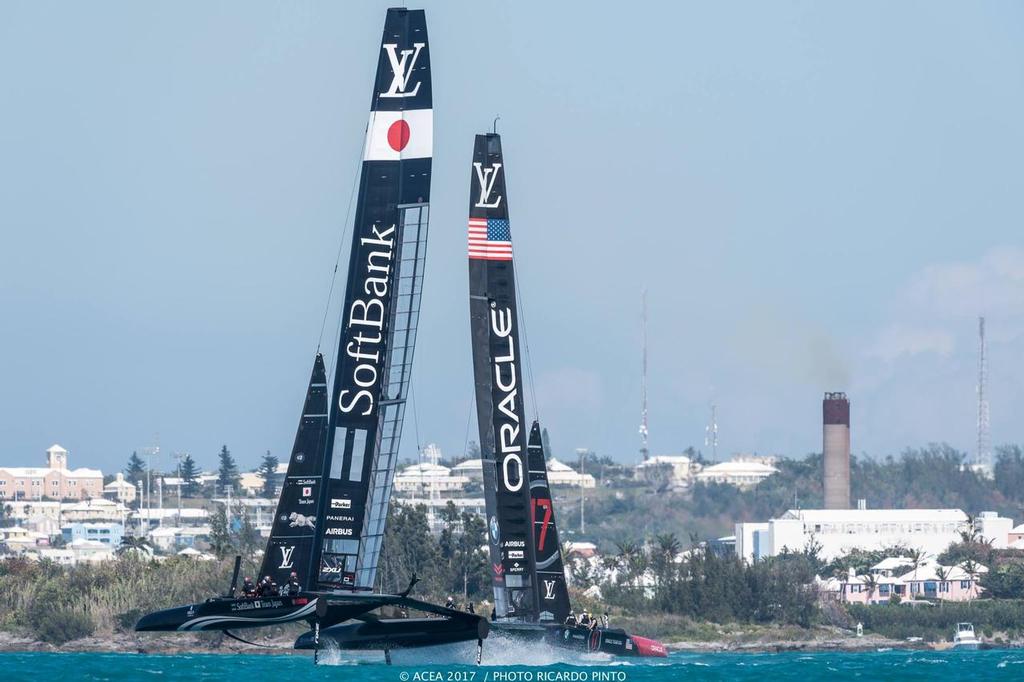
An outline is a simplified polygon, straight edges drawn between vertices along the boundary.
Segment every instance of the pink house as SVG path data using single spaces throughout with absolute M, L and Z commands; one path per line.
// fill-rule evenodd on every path
M 71 470 L 67 468 L 68 451 L 58 445 L 54 445 L 46 451 L 48 467 L 0 467 L 0 500 L 59 500 L 70 499 L 81 500 L 101 497 L 103 492 L 103 473 L 98 470 L 83 468 Z
M 897 596 L 902 600 L 932 600 L 965 601 L 977 598 L 981 590 L 977 580 L 989 569 L 977 564 L 971 571 L 967 565 L 944 566 L 931 562 L 923 563 L 914 570 L 912 561 L 904 557 L 890 557 L 870 568 L 869 575 L 852 575 L 840 581 L 839 598 L 842 602 L 867 604 L 888 603 L 893 596 Z

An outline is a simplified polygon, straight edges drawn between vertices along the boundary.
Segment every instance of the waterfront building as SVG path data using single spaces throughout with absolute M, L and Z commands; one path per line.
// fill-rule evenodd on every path
M 1009 546 L 1011 534 L 1015 528 L 1012 519 L 999 516 L 997 512 L 986 511 L 980 513 L 974 521 L 975 530 L 979 538 L 996 549 L 1005 549 Z
M 394 478 L 394 491 L 402 493 L 411 493 L 429 491 L 435 491 L 441 493 L 461 492 L 471 482 L 468 477 L 460 475 L 453 475 L 452 470 L 445 466 L 430 462 L 422 462 L 407 467 L 398 472 Z
M 917 600 L 968 601 L 980 596 L 982 589 L 979 584 L 979 578 L 989 570 L 981 565 L 970 566 L 965 563 L 951 566 L 944 566 L 933 561 L 925 561 L 915 568 L 912 560 L 906 557 L 889 557 L 872 567 L 867 574 L 857 576 L 852 568 L 844 579 L 839 580 L 839 600 L 847 603 L 876 604 L 889 603 L 894 596 L 902 600 Z
M 46 467 L 0 467 L 0 501 L 85 499 L 101 496 L 103 491 L 103 475 L 100 470 L 85 468 L 71 470 L 67 469 L 68 451 L 56 443 L 46 451 Z
M 749 562 L 754 560 L 777 555 L 785 551 L 800 552 L 812 544 L 820 546 L 819 555 L 823 560 L 829 561 L 854 549 L 880 549 L 898 544 L 911 548 L 919 549 L 932 556 L 937 556 L 952 543 L 960 540 L 960 533 L 970 528 L 969 517 L 960 509 L 849 509 L 845 510 L 803 509 L 791 509 L 778 518 L 766 522 L 736 523 L 735 530 L 737 555 Z

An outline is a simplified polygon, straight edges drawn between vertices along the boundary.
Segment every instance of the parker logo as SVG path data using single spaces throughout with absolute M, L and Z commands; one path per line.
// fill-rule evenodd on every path
M 521 550 L 511 550 L 507 552 L 507 557 L 510 559 L 524 559 L 524 552 Z
M 280 569 L 289 569 L 293 568 L 292 557 L 294 550 L 294 546 L 289 546 L 287 547 L 279 547 L 281 554 L 281 562 L 279 566 Z
M 404 49 L 399 52 L 397 44 L 383 44 L 382 47 L 387 54 L 390 66 L 393 72 L 391 84 L 386 92 L 379 94 L 380 98 L 395 98 L 414 97 L 418 93 L 421 83 L 417 81 L 413 89 L 409 91 L 409 82 L 421 51 L 425 47 L 425 43 L 413 43 L 413 49 Z
M 502 164 L 498 162 L 485 170 L 481 162 L 474 162 L 473 164 L 479 184 L 479 195 L 478 202 L 474 205 L 479 208 L 495 208 L 499 206 L 502 198 L 500 194 L 492 203 L 489 199 Z
M 330 505 L 331 509 L 351 509 L 351 500 L 347 499 L 340 499 L 332 498 Z

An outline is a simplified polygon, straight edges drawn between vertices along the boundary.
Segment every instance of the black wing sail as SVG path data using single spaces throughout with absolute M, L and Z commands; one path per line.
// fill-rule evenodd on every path
M 295 440 L 259 575 L 273 577 L 279 585 L 285 585 L 291 572 L 297 573 L 306 590 L 314 583 L 313 566 L 313 548 L 318 515 L 318 504 L 324 472 L 328 409 L 326 375 L 323 357 L 318 353 L 315 360 Z
M 471 176 L 468 230 L 468 251 L 471 329 L 477 410 L 489 531 L 490 567 L 497 616 L 533 620 L 537 617 L 537 598 L 534 581 L 534 549 L 529 511 L 531 501 L 526 464 L 526 441 L 517 310 L 509 217 L 500 137 L 496 134 L 476 135 Z
M 432 146 L 432 105 L 429 50 L 423 10 L 389 9 L 386 17 L 366 137 L 333 388 L 327 447 L 330 475 L 320 499 L 322 523 L 318 524 L 316 553 L 320 556 L 318 585 L 329 588 L 372 589 L 392 485 L 413 356 L 426 246 Z
M 555 516 L 546 468 L 546 454 L 543 447 L 540 425 L 535 421 L 531 428 L 528 444 L 528 460 L 531 501 L 531 513 L 536 561 L 537 589 L 539 605 L 538 619 L 542 622 L 563 623 L 571 610 L 571 604 L 566 583 L 560 542 L 555 521 Z

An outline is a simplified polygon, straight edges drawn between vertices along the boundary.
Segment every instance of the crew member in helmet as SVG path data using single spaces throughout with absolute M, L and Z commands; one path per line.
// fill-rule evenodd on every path
M 591 623 L 591 617 L 588 611 L 584 610 L 581 614 L 578 620 L 578 625 L 582 627 L 590 627 Z
M 297 573 L 293 571 L 290 575 L 289 580 L 286 585 L 286 591 L 287 595 L 293 597 L 298 595 L 302 588 L 302 587 L 298 579 Z
M 575 627 L 578 625 L 578 621 L 574 611 L 572 609 L 569 614 L 566 618 L 564 623 L 566 626 Z
M 453 609 L 455 605 L 452 597 L 448 596 L 445 604 L 445 608 L 452 609 Z
M 256 587 L 252 580 L 252 578 L 247 575 L 244 579 L 242 587 L 242 595 L 247 598 L 252 598 L 256 596 Z

